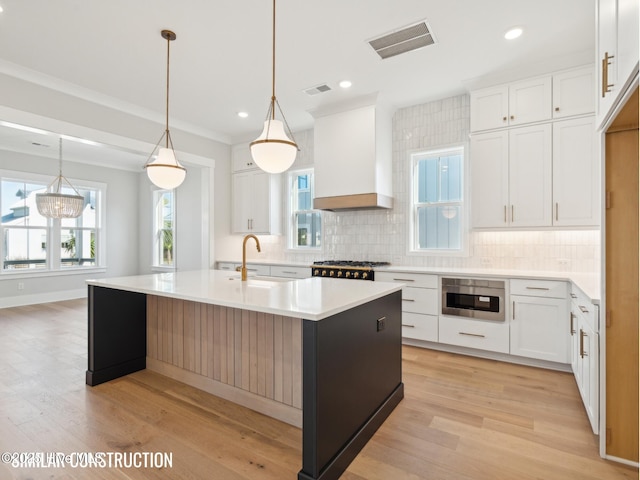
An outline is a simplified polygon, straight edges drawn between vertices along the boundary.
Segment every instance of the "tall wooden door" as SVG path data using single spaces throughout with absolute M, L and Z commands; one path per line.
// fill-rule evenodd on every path
M 635 127 L 625 126 L 618 131 L 608 130 L 605 147 L 607 207 L 606 214 L 606 385 L 606 451 L 607 455 L 638 462 L 639 386 L 638 379 L 639 355 L 639 331 L 638 327 L 639 315 L 639 189 L 639 160 L 637 114 L 637 91 L 635 97 Z

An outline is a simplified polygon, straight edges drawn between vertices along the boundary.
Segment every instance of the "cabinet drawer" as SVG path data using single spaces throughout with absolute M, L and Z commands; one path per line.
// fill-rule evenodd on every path
M 424 314 L 438 315 L 438 290 L 436 289 L 421 288 L 415 287 L 408 287 L 404 286 L 402 290 L 402 311 Z
M 275 277 L 298 278 L 306 278 L 311 276 L 311 268 L 307 267 L 278 266 L 270 266 L 270 275 Z
M 375 272 L 375 281 L 406 283 L 408 286 L 438 289 L 438 275 L 433 275 L 414 273 L 405 273 L 383 272 Z
M 226 262 L 218 262 L 217 267 L 218 270 L 234 271 L 236 266 L 234 263 Z
M 505 353 L 509 353 L 509 324 L 504 322 L 496 323 L 445 316 L 439 316 L 438 334 L 439 342 L 454 345 L 491 351 Z
M 260 275 L 267 276 L 271 275 L 271 267 L 268 265 L 251 264 L 247 264 L 247 271 L 249 275 Z
M 402 312 L 402 337 L 421 340 L 436 342 L 438 341 L 438 316 L 434 315 L 425 315 L 406 312 Z
M 530 280 L 512 279 L 510 282 L 510 293 L 513 295 L 520 295 L 546 297 L 559 298 L 567 298 L 568 294 L 568 286 L 566 282 L 559 281 L 537 280 Z

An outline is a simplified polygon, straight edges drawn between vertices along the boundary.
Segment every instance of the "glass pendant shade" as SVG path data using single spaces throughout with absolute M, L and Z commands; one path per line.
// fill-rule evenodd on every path
M 36 194 L 36 204 L 38 212 L 44 217 L 57 219 L 66 218 L 75 218 L 81 216 L 84 206 L 84 198 L 62 174 L 62 140 L 60 137 L 59 142 L 59 175 L 48 185 L 45 193 Z M 62 193 L 63 181 L 70 187 L 76 194 L 68 194 Z
M 75 218 L 81 215 L 84 207 L 84 197 L 79 195 L 73 195 L 50 192 L 45 193 L 36 194 L 36 204 L 39 213 L 45 217 L 52 218 Z
M 254 161 L 259 168 L 268 173 L 276 174 L 284 172 L 292 165 L 295 160 L 297 152 L 297 146 L 285 133 L 283 122 L 273 119 L 264 122 L 264 129 L 258 138 L 250 144 L 251 154 Z
M 160 148 L 156 159 L 149 163 L 145 166 L 148 177 L 152 183 L 160 188 L 170 190 L 178 187 L 184 180 L 186 176 L 186 170 L 176 159 L 174 151 L 169 148 Z

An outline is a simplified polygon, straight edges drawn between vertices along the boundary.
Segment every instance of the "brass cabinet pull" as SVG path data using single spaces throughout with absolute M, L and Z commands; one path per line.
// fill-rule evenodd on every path
M 403 298 L 402 301 L 405 302 L 415 302 L 415 299 L 411 299 Z
M 570 334 L 573 336 L 576 332 L 576 330 L 574 328 L 574 320 L 576 317 L 576 316 L 572 311 L 570 314 Z
M 457 332 L 461 335 L 477 337 L 481 338 L 485 338 L 485 335 L 479 334 L 470 333 L 464 332 Z
M 513 301 L 512 304 L 512 320 L 515 320 L 515 301 Z
M 511 205 L 511 222 L 514 222 L 514 205 Z
M 589 309 L 587 307 L 580 305 L 578 307 L 581 311 L 583 313 L 589 313 Z
M 560 108 L 559 107 L 555 107 L 555 111 L 558 112 L 560 111 Z
M 558 221 L 559 217 L 559 205 L 557 201 L 555 204 L 555 220 Z
M 580 357 L 583 358 L 586 356 L 588 356 L 586 352 L 584 350 L 584 337 L 587 336 L 589 336 L 583 331 L 585 330 L 580 329 Z
M 609 84 L 608 75 L 608 66 L 612 64 L 609 60 L 615 57 L 614 55 L 609 56 L 606 51 L 602 60 L 602 97 L 604 98 L 607 93 L 611 92 L 610 88 L 614 86 L 613 84 Z
M 298 272 L 290 271 L 282 271 L 283 274 L 289 274 L 298 275 Z
M 409 282 L 413 282 L 416 280 L 412 279 L 395 278 L 393 278 L 394 281 Z
M 507 207 L 508 206 L 504 205 L 504 223 L 507 223 Z
M 513 116 L 512 114 L 510 117 L 511 120 L 514 120 L 515 118 L 514 114 Z
M 402 324 L 402 327 L 413 328 L 415 328 L 415 325 L 407 324 Z
M 507 121 L 507 117 L 505 115 L 503 118 L 504 123 L 505 122 Z
M 527 286 L 526 289 L 531 290 L 538 290 L 547 291 L 551 289 L 547 287 L 535 287 Z

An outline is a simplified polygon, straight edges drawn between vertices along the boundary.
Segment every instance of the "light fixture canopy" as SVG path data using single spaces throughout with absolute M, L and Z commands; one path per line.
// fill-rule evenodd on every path
M 43 217 L 60 219 L 63 218 L 75 218 L 81 216 L 84 206 L 84 198 L 77 190 L 62 174 L 62 138 L 59 138 L 59 174 L 48 186 L 45 193 L 40 193 L 36 194 L 36 205 L 39 212 Z M 75 193 L 75 195 L 62 193 L 63 182 L 67 184 Z
M 169 76 L 170 42 L 176 39 L 176 34 L 169 30 L 162 30 L 161 37 L 167 40 L 167 61 L 166 84 L 166 128 L 150 155 L 144 167 L 151 182 L 162 189 L 173 189 L 178 187 L 184 180 L 186 176 L 186 170 L 177 160 L 170 133 L 169 126 Z M 158 154 L 154 160 L 150 161 L 163 139 L 165 140 L 165 147 L 159 148 Z
M 281 173 L 288 169 L 295 160 L 298 148 L 275 94 L 275 43 L 276 21 L 276 2 L 273 0 L 272 71 L 272 94 L 263 130 L 259 137 L 250 144 L 252 158 L 258 167 L 269 173 Z M 276 106 L 283 120 L 275 120 Z

